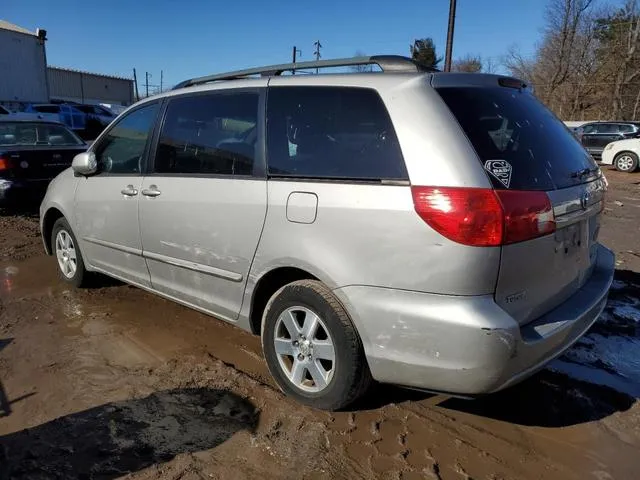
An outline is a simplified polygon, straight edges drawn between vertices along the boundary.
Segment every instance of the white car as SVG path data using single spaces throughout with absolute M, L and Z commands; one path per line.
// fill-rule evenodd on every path
M 619 171 L 630 173 L 638 169 L 640 154 L 640 139 L 634 138 L 611 142 L 603 150 L 601 162 L 607 165 L 613 165 Z

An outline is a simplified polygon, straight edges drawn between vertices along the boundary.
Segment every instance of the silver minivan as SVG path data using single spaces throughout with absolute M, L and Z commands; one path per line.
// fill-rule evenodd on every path
M 473 396 L 498 391 L 531 375 L 568 348 L 596 321 L 604 306 L 614 271 L 614 254 L 597 242 L 607 183 L 597 165 L 566 127 L 534 97 L 523 81 L 498 75 L 429 72 L 405 57 L 381 56 L 273 66 L 187 80 L 171 91 L 139 102 L 120 115 L 74 163 L 51 183 L 41 206 L 41 229 L 46 252 L 56 256 L 61 279 L 80 287 L 92 271 L 105 274 L 224 320 L 260 336 L 267 365 L 280 388 L 299 401 L 323 409 L 341 409 L 354 401 L 375 381 L 460 396 Z M 377 65 L 377 72 L 282 75 L 305 68 L 344 67 L 363 64 Z

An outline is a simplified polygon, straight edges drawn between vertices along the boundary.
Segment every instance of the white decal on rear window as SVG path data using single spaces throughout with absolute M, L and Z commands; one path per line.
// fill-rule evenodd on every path
M 491 174 L 498 180 L 508 189 L 511 181 L 512 167 L 507 161 L 503 160 L 487 160 L 484 166 L 487 171 Z

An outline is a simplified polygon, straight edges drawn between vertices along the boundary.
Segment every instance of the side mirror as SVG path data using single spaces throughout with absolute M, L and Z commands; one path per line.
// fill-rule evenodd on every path
M 76 155 L 73 160 L 72 165 L 73 172 L 79 175 L 86 176 L 94 174 L 97 170 L 97 162 L 95 154 L 92 152 L 84 152 Z

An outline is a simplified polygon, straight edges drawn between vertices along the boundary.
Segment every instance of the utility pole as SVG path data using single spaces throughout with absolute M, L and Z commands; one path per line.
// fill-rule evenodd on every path
M 140 100 L 138 87 L 138 84 L 136 70 L 134 67 L 133 71 L 134 83 L 135 87 L 136 101 L 138 101 Z
M 453 42 L 455 21 L 456 7 L 456 0 L 450 0 L 448 27 L 446 48 L 445 59 L 445 65 L 444 70 L 447 72 L 451 72 Z
M 145 72 L 145 79 L 146 93 L 146 97 L 149 97 L 149 77 L 152 76 L 148 73 L 150 72 Z
M 295 65 L 298 53 L 300 55 L 303 53 L 295 46 L 293 46 L 292 57 L 292 63 Z M 292 74 L 295 75 L 295 70 L 296 69 L 292 70 Z
M 320 49 L 324 47 L 321 45 L 320 40 L 317 40 L 314 44 L 315 50 L 314 54 L 316 58 L 316 61 L 319 61 L 321 57 L 320 50 Z M 316 68 L 316 74 L 318 74 L 318 68 Z
M 160 85 L 160 93 L 164 92 L 163 91 L 163 70 L 161 70 Z

